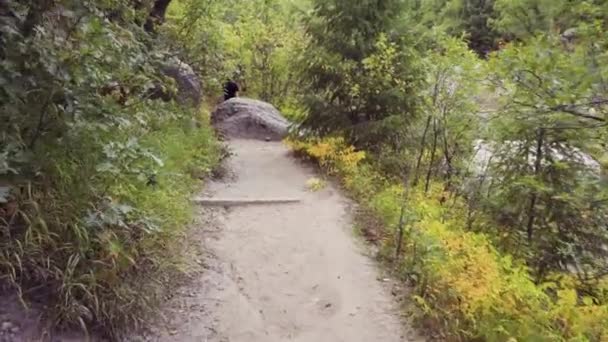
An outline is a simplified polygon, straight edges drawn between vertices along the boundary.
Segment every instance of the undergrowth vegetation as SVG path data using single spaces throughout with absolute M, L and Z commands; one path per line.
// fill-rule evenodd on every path
M 359 202 L 383 222 L 384 230 L 370 234 L 381 244 L 381 256 L 414 286 L 422 323 L 448 340 L 527 341 L 605 341 L 608 337 L 608 248 L 608 208 L 606 180 L 606 126 L 608 111 L 607 84 L 608 1 L 513 1 L 509 0 L 361 1 L 356 4 L 340 0 L 314 1 L 306 26 L 310 40 L 305 54 L 309 61 L 301 68 L 305 95 L 299 102 L 307 116 L 289 142 L 295 151 L 315 160 L 328 172 L 336 174 Z
M 444 192 L 445 184 L 434 181 L 427 193 L 423 185 L 411 187 L 387 179 L 373 169 L 373 165 L 365 161 L 363 152 L 355 150 L 340 138 L 293 140 L 287 142 L 297 155 L 312 159 L 331 174 L 338 176 L 345 188 L 352 193 L 362 206 L 381 219 L 384 228 L 380 242 L 380 257 L 392 263 L 403 280 L 412 283 L 415 290 L 413 298 L 419 309 L 419 318 L 426 328 L 443 332 L 443 337 L 449 340 L 470 340 L 505 341 L 512 339 L 519 341 L 605 341 L 608 336 L 608 305 L 603 298 L 578 295 L 577 288 L 581 285 L 574 275 L 553 274 L 544 282 L 536 284 L 524 263 L 496 250 L 489 236 L 467 230 L 467 205 L 461 197 Z
M 49 308 L 47 315 L 51 322 L 84 329 L 100 329 L 106 334 L 116 336 L 122 328 L 134 326 L 142 321 L 179 270 L 181 236 L 192 219 L 191 194 L 199 189 L 200 181 L 218 161 L 218 148 L 207 115 L 194 107 L 158 100 L 159 91 L 169 97 L 176 91 L 173 81 L 165 78 L 160 70 L 170 54 L 142 24 L 148 21 L 149 6 L 132 7 L 128 1 L 66 1 L 1 2 L 0 45 L 0 104 L 0 286 L 2 290 L 17 293 L 26 305 L 39 302 Z

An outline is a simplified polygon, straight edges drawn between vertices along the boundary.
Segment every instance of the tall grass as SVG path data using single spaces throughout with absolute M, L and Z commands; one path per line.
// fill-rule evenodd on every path
M 37 181 L 23 184 L 0 214 L 0 282 L 5 289 L 19 294 L 25 304 L 40 300 L 49 306 L 48 318 L 57 323 L 89 329 L 99 329 L 114 337 L 118 336 L 124 327 L 138 325 L 155 306 L 180 269 L 180 240 L 193 215 L 190 197 L 201 188 L 201 180 L 218 161 L 217 143 L 204 115 L 186 112 L 145 129 L 114 131 L 108 133 L 109 141 L 126 143 L 138 139 L 132 155 L 150 154 L 153 158 L 117 159 L 112 166 L 106 164 L 108 144 L 92 141 L 84 131 L 66 137 L 61 143 L 43 146 L 35 151 L 41 166 Z M 192 124 L 192 116 L 199 120 L 198 127 Z M 121 151 L 127 157 L 131 151 Z

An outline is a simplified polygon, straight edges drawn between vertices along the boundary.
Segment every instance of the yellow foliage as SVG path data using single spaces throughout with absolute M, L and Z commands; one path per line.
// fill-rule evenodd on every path
M 472 314 L 483 305 L 486 298 L 497 293 L 500 275 L 495 262 L 495 257 L 489 249 L 481 248 L 470 248 L 474 243 L 470 240 L 475 237 L 468 233 L 455 234 L 439 222 L 433 220 L 431 228 L 440 239 L 441 247 L 447 256 L 446 263 L 436 270 L 440 284 L 459 293 L 462 301 L 462 311 L 468 315 Z
M 304 154 L 314 159 L 331 174 L 340 173 L 343 175 L 350 173 L 355 172 L 358 165 L 361 161 L 365 159 L 365 152 L 361 151 L 356 151 L 355 148 L 346 144 L 343 138 L 338 137 L 336 138 L 328 138 L 320 140 L 300 141 L 289 139 L 285 142 L 295 151 Z
M 316 178 L 310 178 L 306 183 L 307 188 L 312 191 L 318 191 L 324 188 L 325 188 L 326 184 L 323 180 Z
M 414 188 L 405 192 L 402 185 L 388 182 L 368 165 L 361 162 L 366 158 L 364 153 L 346 145 L 342 137 L 304 141 L 292 140 L 286 141 L 295 152 L 310 157 L 328 172 L 336 174 L 341 178 L 347 190 L 351 191 L 359 200 L 381 218 L 388 229 L 397 228 L 402 207 L 408 212 L 407 233 L 403 248 L 403 262 L 399 263 L 407 273 L 417 273 L 417 289 L 421 294 L 413 297 L 426 319 L 437 321 L 437 326 L 444 330 L 447 336 L 453 336 L 458 340 L 469 339 L 491 341 L 593 341 L 608 342 L 608 304 L 596 305 L 596 300 L 604 304 L 607 299 L 582 297 L 575 290 L 578 284 L 575 277 L 561 274 L 546 284 L 535 284 L 524 266 L 512 260 L 510 256 L 499 253 L 485 235 L 466 230 L 466 214 L 464 201 L 458 198 L 449 198 L 450 206 L 441 204 L 449 197 L 442 184 L 434 183 L 428 192 Z M 384 240 L 383 250 L 394 251 L 396 238 Z M 608 279 L 603 279 L 600 285 L 608 294 Z

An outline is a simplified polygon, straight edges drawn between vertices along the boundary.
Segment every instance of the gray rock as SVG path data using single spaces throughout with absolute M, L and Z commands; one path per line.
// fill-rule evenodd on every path
M 191 66 L 174 57 L 162 67 L 162 72 L 176 81 L 178 90 L 177 99 L 178 102 L 183 105 L 191 105 L 196 107 L 200 107 L 202 100 L 202 90 L 200 78 L 194 71 Z
M 577 33 L 578 33 L 576 28 L 570 28 L 566 30 L 561 34 L 561 36 L 562 38 L 568 41 L 571 41 L 577 37 Z
M 479 139 L 474 141 L 474 155 L 471 161 L 470 169 L 475 174 L 479 175 L 485 172 L 491 162 L 497 162 L 506 155 L 510 155 L 510 153 L 521 153 L 519 151 L 526 148 L 522 141 L 507 141 L 503 142 L 499 145 Z M 561 150 L 555 148 L 545 149 L 545 153 L 550 153 L 553 159 L 557 161 L 572 161 L 585 166 L 589 171 L 591 175 L 598 175 L 601 171 L 601 164 L 590 155 L 574 147 L 568 147 Z M 529 162 L 531 168 L 534 164 L 535 147 L 529 147 Z M 568 151 L 565 155 L 563 151 Z
M 275 107 L 268 103 L 256 100 L 245 98 L 234 98 L 220 104 L 212 114 L 212 122 L 218 131 L 228 137 L 272 141 L 281 140 L 287 136 L 290 124 Z
M 8 332 L 11 331 L 14 326 L 14 324 L 12 322 L 8 321 L 4 321 L 0 326 L 0 330 L 4 332 Z
M 0 186 L 0 204 L 4 204 L 8 203 L 8 201 L 10 194 L 10 187 L 6 186 Z

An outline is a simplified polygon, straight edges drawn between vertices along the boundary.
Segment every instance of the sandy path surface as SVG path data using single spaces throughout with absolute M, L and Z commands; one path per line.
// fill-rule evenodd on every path
M 164 314 L 168 319 L 167 327 L 162 327 L 155 337 L 145 340 L 164 341 L 258 342 L 298 341 L 305 342 L 334 342 L 413 341 L 400 318 L 394 299 L 379 278 L 379 274 L 372 260 L 365 255 L 364 249 L 354 237 L 348 211 L 348 201 L 331 185 L 318 192 L 307 191 L 305 182 L 315 175 L 311 168 L 302 165 L 289 156 L 287 149 L 279 143 L 237 140 L 230 143 L 234 155 L 228 163 L 236 179 L 210 184 L 206 193 L 217 198 L 262 198 L 293 197 L 301 199 L 301 203 L 248 206 L 243 207 L 204 209 L 208 217 L 201 228 L 201 253 L 205 253 L 204 270 L 184 289 L 179 290 Z

